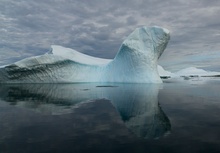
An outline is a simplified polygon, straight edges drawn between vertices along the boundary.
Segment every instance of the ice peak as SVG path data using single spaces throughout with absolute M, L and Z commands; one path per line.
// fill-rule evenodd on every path
M 119 52 L 122 52 L 122 54 L 126 54 L 123 52 L 134 52 L 142 54 L 143 56 L 147 56 L 153 58 L 157 58 L 157 59 L 161 56 L 167 45 L 170 38 L 169 32 L 168 30 L 157 26 L 152 27 L 148 27 L 144 26 L 142 27 L 136 28 L 124 41 L 122 44 L 118 54 L 120 56 L 121 53 Z

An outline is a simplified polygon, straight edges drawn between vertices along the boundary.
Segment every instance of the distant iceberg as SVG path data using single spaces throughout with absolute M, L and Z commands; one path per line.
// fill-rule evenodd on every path
M 162 83 L 157 68 L 157 61 L 165 49 L 170 38 L 169 31 L 166 29 L 159 27 L 144 27 L 146 26 L 138 28 L 127 37 L 122 44 L 116 56 L 113 60 L 98 58 L 86 55 L 71 49 L 58 46 L 52 46 L 52 51 L 43 55 L 27 58 L 10 65 L 0 68 L 0 83 L 63 83 L 86 82 L 116 82 L 139 83 Z
M 158 65 L 157 67 L 160 77 L 170 77 L 174 75 L 174 74 L 169 71 L 165 70 L 162 66 Z
M 209 71 L 205 71 L 205 70 L 194 67 L 191 67 L 180 70 L 174 73 L 172 73 L 163 69 L 161 66 L 158 66 L 158 71 L 160 72 L 161 78 L 162 78 L 164 82 L 168 83 L 181 82 L 192 84 L 203 84 L 211 80 L 209 79 L 213 79 L 217 77 L 220 77 L 220 72 Z
M 175 76 L 192 76 L 205 77 L 212 76 L 216 76 L 220 75 L 220 72 L 209 71 L 205 71 L 205 70 L 194 67 L 188 67 L 190 68 L 186 68 L 179 71 L 175 73 Z
M 217 77 L 219 76 L 220 78 L 220 72 L 210 71 L 205 71 L 205 70 L 194 67 L 190 67 L 182 69 L 176 72 L 172 72 L 165 70 L 162 66 L 158 65 L 158 69 L 159 75 L 163 78 L 170 78 L 187 77 Z

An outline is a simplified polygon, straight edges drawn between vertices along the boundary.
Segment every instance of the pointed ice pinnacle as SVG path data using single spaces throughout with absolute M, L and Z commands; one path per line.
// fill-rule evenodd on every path
M 162 83 L 157 68 L 157 62 L 167 45 L 170 38 L 169 31 L 166 29 L 154 26 L 155 27 L 144 27 L 146 26 L 136 29 L 124 40 L 115 58 L 112 60 L 98 58 L 86 55 L 71 49 L 58 46 L 52 46 L 52 51 L 46 54 L 25 59 L 4 67 L 0 69 L 0 83 L 63 83 L 86 82 L 113 82 L 136 83 Z

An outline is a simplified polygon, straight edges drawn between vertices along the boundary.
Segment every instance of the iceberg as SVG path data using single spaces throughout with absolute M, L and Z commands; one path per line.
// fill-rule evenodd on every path
M 170 78 L 178 78 L 182 77 L 186 78 L 193 77 L 218 77 L 220 76 L 220 72 L 214 71 L 207 71 L 200 68 L 192 67 L 185 68 L 180 70 L 176 72 L 171 72 L 166 70 L 160 65 L 157 66 L 157 67 L 160 77 L 165 79 Z
M 165 70 L 165 72 L 161 72 L 161 67 L 159 70 L 159 64 L 158 66 L 158 70 L 160 73 L 161 74 L 168 74 L 170 73 L 170 75 L 166 77 L 161 77 L 166 79 L 163 80 L 163 82 L 168 83 L 182 82 L 195 85 L 204 84 L 213 79 L 220 77 L 220 72 L 211 71 L 207 71 L 200 68 L 192 67 L 185 68 L 173 73 Z M 166 72 L 168 73 L 165 73 Z
M 157 26 L 151 27 L 144 26 L 134 30 L 123 42 L 115 58 L 113 59 L 106 59 L 98 58 L 86 55 L 69 48 L 53 45 L 51 51 L 43 55 L 27 58 L 10 65 L 0 68 L 0 83 L 65 83 L 88 82 L 113 82 L 136 83 L 163 83 L 158 73 L 157 66 L 157 62 L 161 55 L 165 49 L 170 38 L 169 30 Z
M 160 65 L 157 66 L 157 67 L 160 77 L 164 77 L 164 78 L 168 77 L 168 78 L 174 75 L 172 72 L 166 70 Z
M 220 72 L 210 71 L 205 71 L 205 70 L 194 67 L 188 67 L 190 68 L 186 68 L 179 71 L 174 74 L 177 76 L 193 76 L 204 77 L 219 76 L 220 76 Z

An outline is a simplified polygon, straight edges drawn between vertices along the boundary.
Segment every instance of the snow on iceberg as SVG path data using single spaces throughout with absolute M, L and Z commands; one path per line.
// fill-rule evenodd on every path
M 124 40 L 116 56 L 113 60 L 104 59 L 93 57 L 83 54 L 71 49 L 58 46 L 52 46 L 52 51 L 43 55 L 27 58 L 0 69 L 0 83 L 62 83 L 85 82 L 110 82 L 145 83 L 162 83 L 157 68 L 157 62 L 167 45 L 170 38 L 169 31 L 166 29 L 154 26 L 155 27 L 145 27 L 145 26 L 136 29 Z

